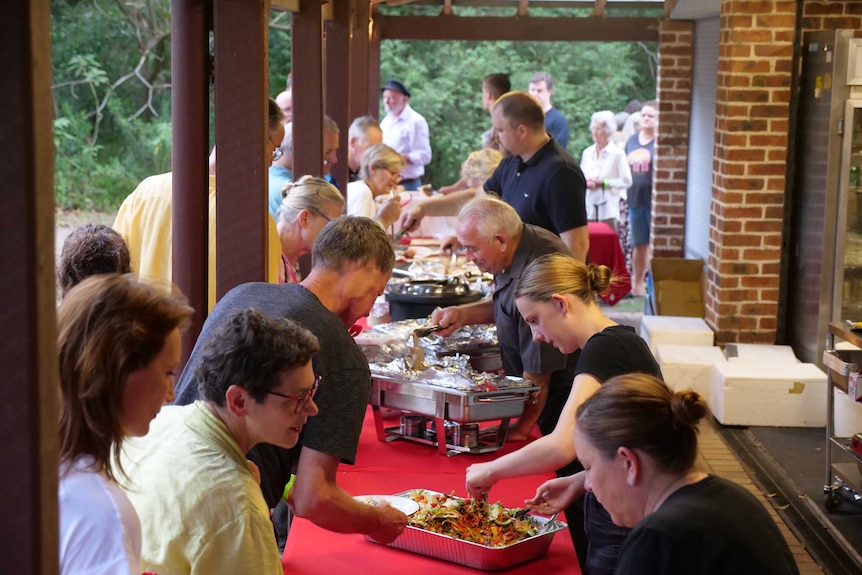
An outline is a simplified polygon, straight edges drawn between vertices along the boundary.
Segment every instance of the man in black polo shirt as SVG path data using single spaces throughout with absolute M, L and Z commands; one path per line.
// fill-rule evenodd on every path
M 497 193 L 516 210 L 524 222 L 542 227 L 558 235 L 577 259 L 585 261 L 589 245 L 585 199 L 586 181 L 577 163 L 545 130 L 543 109 L 537 100 L 525 92 L 513 90 L 497 100 L 492 113 L 492 122 L 501 144 L 513 155 L 504 159 L 483 187 L 485 191 Z M 401 227 L 414 228 L 425 215 L 453 215 L 460 206 L 476 195 L 476 190 L 467 190 L 423 202 L 402 211 Z

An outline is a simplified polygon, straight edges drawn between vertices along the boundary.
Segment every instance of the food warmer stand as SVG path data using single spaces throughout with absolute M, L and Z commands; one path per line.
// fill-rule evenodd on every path
M 473 391 L 444 387 L 420 380 L 411 381 L 394 374 L 372 374 L 371 402 L 378 440 L 387 442 L 400 438 L 420 443 L 437 446 L 441 454 L 450 456 L 462 453 L 480 454 L 498 450 L 503 446 L 510 419 L 521 414 L 527 401 L 531 401 L 534 393 L 540 388 L 521 378 L 497 376 L 497 381 L 502 383 L 497 390 Z M 386 427 L 380 408 L 388 408 L 405 411 L 422 417 L 433 418 L 434 430 L 421 428 L 413 432 L 403 426 Z M 500 420 L 499 429 L 493 442 L 483 442 L 478 435 L 478 422 Z M 471 428 L 471 434 L 459 434 L 465 441 L 456 441 L 459 428 L 453 429 L 451 440 L 446 431 L 452 423 L 458 424 L 460 429 Z

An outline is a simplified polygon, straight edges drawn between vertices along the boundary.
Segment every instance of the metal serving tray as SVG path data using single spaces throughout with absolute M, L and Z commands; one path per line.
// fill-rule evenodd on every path
M 447 561 L 472 568 L 490 571 L 506 569 L 544 555 L 548 550 L 554 536 L 559 531 L 567 529 L 567 523 L 556 521 L 545 532 L 510 545 L 501 547 L 491 547 L 457 539 L 409 525 L 401 535 L 387 546 Z M 540 528 L 549 522 L 549 518 L 532 516 Z M 408 490 L 395 495 L 406 496 L 414 490 Z M 366 535 L 368 541 L 379 543 Z
M 536 385 L 491 391 L 465 391 L 426 384 L 420 381 L 402 381 L 394 377 L 374 376 L 372 381 L 371 404 L 377 406 L 404 410 L 416 414 L 439 418 L 460 423 L 489 421 L 520 416 L 531 393 L 539 389 Z

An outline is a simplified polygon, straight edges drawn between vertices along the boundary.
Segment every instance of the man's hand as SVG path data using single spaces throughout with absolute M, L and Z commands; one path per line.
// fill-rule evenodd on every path
M 398 537 L 405 529 L 409 518 L 402 512 L 387 504 L 376 508 L 378 511 L 380 526 L 367 534 L 376 541 L 382 544 L 386 544 L 390 543 Z
M 437 325 L 442 328 L 436 333 L 442 337 L 446 337 L 450 335 L 457 329 L 467 324 L 466 315 L 465 310 L 459 306 L 453 306 L 445 308 L 437 308 L 432 312 L 430 320 L 430 325 Z

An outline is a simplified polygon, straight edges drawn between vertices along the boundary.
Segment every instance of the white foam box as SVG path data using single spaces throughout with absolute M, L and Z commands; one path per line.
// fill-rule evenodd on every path
M 791 346 L 785 345 L 757 344 L 737 343 L 727 343 L 724 350 L 728 361 L 768 361 L 800 363 Z
M 714 363 L 726 363 L 726 359 L 720 348 L 713 346 L 694 346 L 671 344 L 657 344 L 655 356 L 661 368 L 664 380 L 671 389 L 677 390 L 692 389 L 696 391 L 708 402 L 710 397 L 710 387 L 712 367 Z
M 791 364 L 784 362 L 727 362 L 713 365 L 712 371 L 709 406 L 718 421 L 725 425 L 742 425 L 784 427 L 825 427 L 827 417 L 826 396 L 826 374 L 813 364 L 803 363 Z
M 640 334 L 655 356 L 657 344 L 670 344 L 700 346 L 714 346 L 714 333 L 702 318 L 669 316 L 652 316 L 644 315 L 641 322 Z
M 833 398 L 834 412 L 833 435 L 840 437 L 851 437 L 857 433 L 862 433 L 862 405 L 849 397 L 847 393 L 843 392 L 841 389 L 835 388 Z

